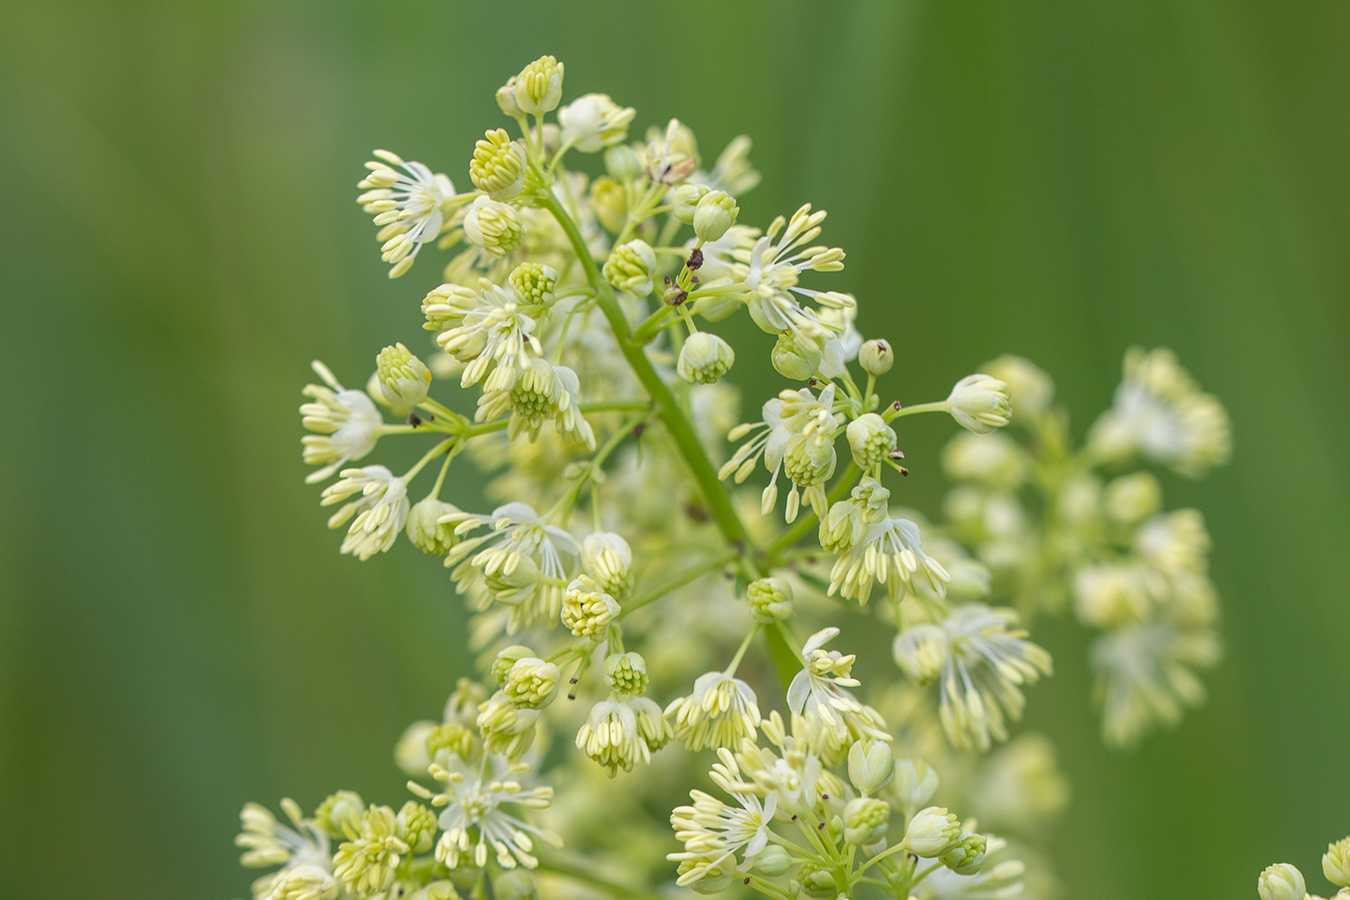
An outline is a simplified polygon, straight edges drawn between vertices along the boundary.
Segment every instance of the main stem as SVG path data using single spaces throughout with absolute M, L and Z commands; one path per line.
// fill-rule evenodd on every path
M 551 193 L 545 193 L 539 203 L 552 214 L 567 235 L 591 285 L 595 289 L 598 304 L 610 324 L 620 350 L 656 406 L 657 415 L 673 438 L 680 454 L 690 468 L 719 529 L 727 541 L 740 552 L 747 553 L 751 548 L 750 539 L 693 428 L 670 387 L 657 373 L 640 345 L 633 342 L 630 328 L 611 286 L 601 273 L 575 223 Z

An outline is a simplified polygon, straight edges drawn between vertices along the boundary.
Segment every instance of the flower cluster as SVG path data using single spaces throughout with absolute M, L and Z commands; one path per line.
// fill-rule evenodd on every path
M 548 55 L 529 64 L 495 93 L 505 120 L 464 152 L 468 191 L 426 165 L 378 150 L 357 199 L 374 220 L 391 278 L 444 251 L 420 301 L 425 353 L 398 342 L 380 349 L 364 389 L 346 389 L 321 362 L 302 408 L 303 456 L 333 513 L 328 525 L 348 529 L 340 550 L 365 561 L 406 543 L 443 563 L 471 616 L 462 649 L 483 676 L 457 685 L 440 720 L 413 723 L 394 752 L 415 797 L 396 809 L 339 791 L 309 815 L 284 800 L 289 826 L 252 804 L 243 813 L 244 865 L 276 868 L 253 885 L 256 900 L 490 897 L 639 895 L 635 884 L 670 882 L 706 893 L 747 887 L 771 897 L 851 897 L 858 891 L 924 900 L 1049 895 L 1038 841 L 1068 796 L 1047 741 L 1014 731 L 1031 685 L 1051 672 L 1051 658 L 1025 628 L 1061 599 L 1102 636 L 1095 652 L 1111 739 L 1124 743 L 1198 697 L 1192 670 L 1215 656 L 1213 591 L 1204 572 L 1207 540 L 1198 512 L 1162 513 L 1154 475 L 1099 475 L 1137 456 L 1193 475 L 1227 455 L 1223 410 L 1164 352 L 1131 355 L 1116 404 L 1072 455 L 1045 375 L 1010 357 L 958 379 L 945 399 L 903 404 L 886 377 L 897 359 L 891 344 L 859 332 L 859 301 L 836 285 L 846 254 L 822 240 L 825 212 L 807 204 L 758 228 L 743 216 L 740 199 L 760 181 L 741 136 L 706 165 L 692 130 L 675 118 L 630 140 L 635 111 L 600 93 L 564 102 L 564 65 Z M 901 505 L 902 431 L 928 412 L 963 430 L 943 459 L 957 486 L 939 526 Z M 784 379 L 746 423 L 727 373 L 751 359 Z M 849 650 L 880 622 L 907 683 L 884 690 L 892 677 Z M 396 437 L 422 452 L 405 470 L 366 460 Z M 451 472 L 482 483 L 486 511 L 450 501 Z M 719 324 L 742 310 L 767 337 L 733 346 Z M 1034 438 L 1030 451 L 1003 435 L 1015 413 Z M 577 154 L 600 157 L 573 169 Z M 956 774 L 940 787 L 936 768 Z
M 1258 892 L 1261 900 L 1325 900 L 1321 897 L 1308 893 L 1304 877 L 1298 868 L 1291 864 L 1283 863 L 1270 865 L 1262 872 L 1258 880 Z M 1322 871 L 1327 881 L 1339 889 L 1331 900 L 1350 900 L 1350 836 L 1330 844 L 1321 861 Z

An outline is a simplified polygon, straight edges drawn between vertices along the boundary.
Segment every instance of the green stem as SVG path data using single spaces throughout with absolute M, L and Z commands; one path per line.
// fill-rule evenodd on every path
M 729 549 L 701 564 L 685 571 L 671 580 L 651 590 L 624 604 L 617 618 L 621 619 L 630 613 L 647 605 L 723 566 L 739 558 L 741 553 L 734 549 Z
M 568 237 L 589 281 L 597 293 L 597 300 L 615 335 L 619 348 L 656 405 L 658 416 L 674 440 L 680 454 L 690 468 L 718 527 L 728 542 L 743 553 L 751 547 L 750 539 L 694 430 L 670 387 L 661 378 L 645 355 L 641 346 L 632 342 L 630 328 L 611 286 L 603 277 L 575 223 L 553 196 L 540 197 L 540 204 L 553 215 Z
M 947 400 L 931 402 L 902 407 L 897 409 L 893 406 L 881 415 L 887 423 L 897 418 L 914 414 L 930 412 L 949 412 L 950 408 Z
M 443 440 L 430 450 L 406 473 L 401 477 L 405 484 L 411 481 L 429 461 L 437 455 L 449 449 L 457 438 L 451 437 Z

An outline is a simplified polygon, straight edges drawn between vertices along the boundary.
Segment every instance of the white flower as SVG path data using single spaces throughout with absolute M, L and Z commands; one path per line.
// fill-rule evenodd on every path
M 735 355 L 733 349 L 723 338 L 709 332 L 700 331 L 694 333 L 684 342 L 679 355 L 676 370 L 680 378 L 691 383 L 709 384 L 718 381 L 734 365 Z
M 1020 688 L 1051 672 L 1051 658 L 1043 648 L 1027 640 L 1027 632 L 1015 629 L 1016 613 L 1007 609 L 993 609 L 980 603 L 958 607 L 940 626 L 920 625 L 898 634 L 893 647 L 897 661 L 907 672 L 929 674 L 940 667 L 940 720 L 952 745 L 962 750 L 974 746 L 986 751 L 994 740 L 1007 740 L 1006 721 L 1019 719 L 1026 701 Z M 928 647 L 946 640 L 945 652 L 934 654 L 930 665 L 919 662 Z
M 733 475 L 739 484 L 748 477 L 762 452 L 766 469 L 773 474 L 762 496 L 762 510 L 765 515 L 776 505 L 778 475 L 785 462 L 793 485 L 788 499 L 786 517 L 789 523 L 795 519 L 799 503 L 798 486 L 807 488 L 804 496 L 822 518 L 826 502 L 822 484 L 834 471 L 836 456 L 833 443 L 842 416 L 834 413 L 835 384 L 825 385 L 818 397 L 807 388 L 782 391 L 778 397 L 765 403 L 762 409 L 762 423 L 744 423 L 729 434 L 729 440 L 738 440 L 753 432 L 760 432 L 740 446 L 719 472 L 720 479 Z
M 898 598 L 909 585 L 920 584 L 939 597 L 944 597 L 950 576 L 939 562 L 924 552 L 919 528 L 912 520 L 890 515 L 884 507 L 890 492 L 869 476 L 865 476 L 854 490 L 854 500 L 841 502 L 854 504 L 866 526 L 861 538 L 841 552 L 831 569 L 829 595 L 836 594 L 866 605 L 874 585 L 884 584 L 892 598 Z M 855 518 L 851 516 L 834 526 L 843 535 L 852 533 L 852 526 L 839 530 L 839 525 L 848 525 Z M 869 514 L 856 505 L 861 502 L 864 497 L 873 511 Z M 828 521 L 822 521 L 823 535 Z M 832 508 L 828 520 L 835 519 Z
M 305 818 L 296 802 L 288 798 L 282 800 L 281 805 L 294 827 L 282 826 L 269 810 L 256 803 L 245 804 L 240 816 L 242 831 L 236 838 L 236 845 L 245 849 L 240 862 L 247 867 L 284 866 L 281 870 L 258 879 L 253 886 L 253 896 L 259 900 L 272 896 L 281 896 L 311 900 L 334 897 L 341 888 L 341 882 L 332 875 L 329 836 L 314 820 Z
M 499 507 L 489 515 L 477 515 L 459 512 L 443 517 L 441 522 L 455 525 L 456 534 L 464 535 L 485 525 L 492 528 L 491 533 L 462 540 L 447 556 L 446 565 L 455 567 L 451 573 L 461 591 L 467 590 L 481 579 L 486 591 L 486 603 L 496 602 L 512 607 L 510 633 L 536 621 L 556 622 L 559 616 L 565 572 L 563 556 L 575 557 L 580 549 L 574 539 L 563 529 L 547 524 L 528 504 L 513 502 Z
M 1200 629 L 1181 629 L 1171 623 L 1156 621 L 1119 629 L 1102 635 L 1092 646 L 1090 660 L 1096 672 L 1096 696 L 1103 709 L 1103 736 L 1109 743 L 1119 746 L 1132 746 L 1157 724 L 1172 725 L 1179 721 L 1186 707 L 1199 705 L 1205 698 L 1204 685 L 1191 669 L 1211 667 L 1221 654 L 1218 639 L 1211 631 Z
M 413 783 L 408 787 L 437 806 L 445 806 L 437 821 L 444 832 L 434 848 L 435 858 L 452 870 L 465 861 L 479 869 L 486 865 L 491 854 L 503 869 L 537 867 L 538 861 L 532 854 L 534 836 L 556 847 L 562 846 L 561 838 L 554 833 L 526 822 L 518 815 L 507 812 L 507 807 L 538 810 L 548 808 L 554 789 L 547 786 L 526 788 L 520 778 L 530 770 L 529 764 L 511 762 L 499 755 L 489 754 L 481 765 L 468 763 L 454 756 L 448 757 L 449 769 L 437 763 L 431 767 L 432 776 L 445 785 L 444 791 L 435 794 Z
M 612 777 L 619 767 L 629 772 L 638 761 L 645 764 L 650 762 L 650 750 L 639 730 L 637 713 L 629 699 L 611 697 L 594 705 L 576 737 L 575 745 L 607 770 Z
M 676 737 L 684 741 L 690 750 L 696 751 L 706 747 L 736 747 L 743 738 L 754 735 L 761 720 L 755 692 L 743 681 L 723 672 L 709 672 L 696 678 L 692 694 L 672 701 L 665 710 L 666 717 L 672 718 Z
M 581 152 L 590 153 L 621 142 L 626 138 L 628 126 L 635 114 L 635 109 L 619 107 L 607 94 L 592 93 L 584 95 L 558 110 L 558 119 L 563 143 L 574 147 Z
M 344 501 L 358 493 L 360 498 L 347 503 L 329 518 L 328 527 L 337 528 L 356 515 L 341 546 L 341 553 L 352 553 L 362 560 L 366 560 L 376 553 L 386 551 L 392 546 L 405 523 L 410 508 L 405 483 L 384 466 L 374 465 L 362 468 L 344 470 L 340 480 L 323 491 L 321 503 L 325 506 Z
M 495 364 L 503 369 L 485 384 L 485 391 L 508 391 L 513 387 L 518 373 L 529 365 L 532 354 L 536 356 L 542 353 L 542 347 L 534 332 L 537 321 L 526 313 L 515 288 L 507 289 L 482 278 L 479 292 L 466 296 L 461 290 L 448 299 L 455 304 L 444 309 L 434 303 L 438 320 L 448 326 L 436 336 L 436 342 L 444 350 L 467 364 L 461 376 L 461 385 L 466 388 L 480 381 Z
M 617 598 L 623 597 L 631 590 L 633 583 L 633 557 L 630 545 L 621 535 L 611 532 L 596 532 L 586 537 L 582 542 L 581 557 L 585 570 L 605 592 Z
M 684 851 L 666 855 L 668 860 L 697 863 L 681 872 L 676 884 L 681 886 L 692 884 L 742 851 L 741 869 L 749 868 L 768 844 L 770 826 L 776 811 L 776 795 L 770 794 L 763 801 L 755 794 L 735 789 L 742 783 L 735 756 L 724 747 L 718 750 L 720 763 L 713 765 L 712 779 L 738 802 L 737 808 L 697 789 L 689 793 L 694 805 L 677 807 L 670 815 L 676 838 L 685 845 Z
M 580 382 L 573 370 L 564 366 L 556 366 L 541 357 L 533 357 L 524 368 L 509 370 L 516 376 L 509 382 L 505 374 L 489 379 L 495 384 L 505 384 L 501 389 L 485 390 L 479 400 L 475 421 L 493 421 L 508 410 L 513 412 L 507 435 L 513 439 L 523 432 L 536 440 L 544 419 L 551 419 L 560 437 L 573 444 L 595 449 L 594 431 L 579 410 Z
M 807 289 L 798 285 L 800 273 L 807 270 L 826 272 L 843 270 L 844 251 L 822 246 L 803 247 L 820 234 L 820 223 L 827 214 L 823 211 L 811 212 L 811 204 L 806 204 L 794 213 L 790 220 L 778 216 L 763 237 L 759 238 L 748 252 L 739 249 L 733 253 L 738 264 L 734 271 L 742 285 L 751 316 L 761 329 L 771 334 L 789 331 L 804 346 L 821 353 L 827 338 L 841 331 L 841 326 L 827 321 L 816 312 L 801 306 L 794 294 L 806 297 L 825 307 L 844 308 L 855 305 L 852 297 L 838 292 Z
M 418 252 L 424 244 L 437 238 L 443 228 L 447 203 L 455 198 L 455 189 L 448 176 L 433 173 L 422 163 L 403 160 L 395 154 L 377 149 L 373 154 L 379 159 L 367 163 L 370 174 L 357 185 L 365 191 L 357 198 L 366 212 L 374 215 L 374 223 L 381 228 L 376 237 L 382 241 L 382 259 L 393 266 L 389 274 L 392 279 L 404 274 L 412 265 Z
M 311 364 L 314 370 L 329 387 L 307 384 L 302 393 L 314 401 L 301 405 L 302 424 L 305 428 L 318 433 L 301 437 L 305 464 L 324 466 L 306 477 L 306 483 L 314 483 L 326 479 L 349 461 L 360 459 L 373 450 L 380 435 L 383 424 L 382 416 L 370 397 L 364 391 L 345 389 L 324 364 L 316 360 Z
M 1231 452 L 1231 431 L 1226 411 L 1216 398 L 1203 392 L 1169 349 L 1158 349 L 1148 352 L 1136 346 L 1127 352 L 1124 365 L 1124 377 L 1115 394 L 1113 406 L 1094 423 L 1088 437 L 1089 448 L 1105 460 L 1125 459 L 1136 453 L 1153 462 L 1169 466 L 1183 475 L 1197 476 L 1212 467 L 1226 462 Z
M 818 716 L 824 725 L 842 735 L 850 735 L 850 723 L 860 732 L 875 740 L 890 740 L 890 736 L 872 726 L 863 713 L 865 708 L 846 688 L 859 686 L 860 682 L 851 676 L 851 667 L 856 658 L 853 654 L 845 656 L 837 651 L 825 651 L 822 646 L 839 634 L 839 628 L 829 627 L 809 637 L 802 649 L 804 668 L 795 676 L 788 689 L 786 698 L 789 711 L 799 715 Z
M 612 250 L 603 267 L 603 275 L 614 287 L 641 297 L 651 293 L 654 288 L 653 278 L 658 269 L 654 250 L 642 239 L 634 239 L 616 247 Z

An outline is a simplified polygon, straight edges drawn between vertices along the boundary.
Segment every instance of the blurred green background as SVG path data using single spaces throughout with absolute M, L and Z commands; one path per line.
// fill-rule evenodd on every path
M 736 133 L 749 132 L 765 184 L 744 200 L 743 220 L 760 224 L 808 199 L 832 212 L 825 238 L 846 248 L 864 334 L 892 339 L 901 361 L 889 378 L 908 401 L 943 395 L 954 380 L 1003 350 L 1026 354 L 1052 372 L 1080 430 L 1108 400 L 1125 346 L 1168 344 L 1234 414 L 1235 461 L 1203 484 L 1168 481 L 1169 503 L 1200 505 L 1214 534 L 1213 573 L 1226 603 L 1227 656 L 1204 709 L 1131 756 L 1102 749 L 1087 696 L 1082 637 L 1068 628 L 1042 635 L 1057 657 L 1057 677 L 1030 692 L 1029 722 L 1057 736 L 1076 797 L 1057 843 L 1071 898 L 1252 897 L 1260 868 L 1287 859 L 1314 873 L 1324 844 L 1349 832 L 1350 509 L 1345 401 L 1350 392 L 1350 5 L 1343 2 L 1255 3 L 632 3 L 70 2 L 0 4 L 0 158 L 8 191 L 0 210 L 0 375 L 7 386 L 0 497 L 0 896 L 225 899 L 248 891 L 231 842 L 242 802 L 294 795 L 308 806 L 339 785 L 388 798 L 404 796 L 389 750 L 406 722 L 436 712 L 464 662 L 446 573 L 404 546 L 365 565 L 339 555 L 299 460 L 298 393 L 316 356 L 359 385 L 383 343 L 417 338 L 418 304 L 436 266 L 390 283 L 354 187 L 372 147 L 388 147 L 463 180 L 473 140 L 500 119 L 491 91 L 536 55 L 553 52 L 567 63 L 566 97 L 597 89 L 639 109 L 635 133 L 676 114 L 693 126 L 710 156 Z M 906 439 L 914 470 L 908 500 L 931 509 L 942 489 L 932 454 L 949 429 L 935 425 Z

